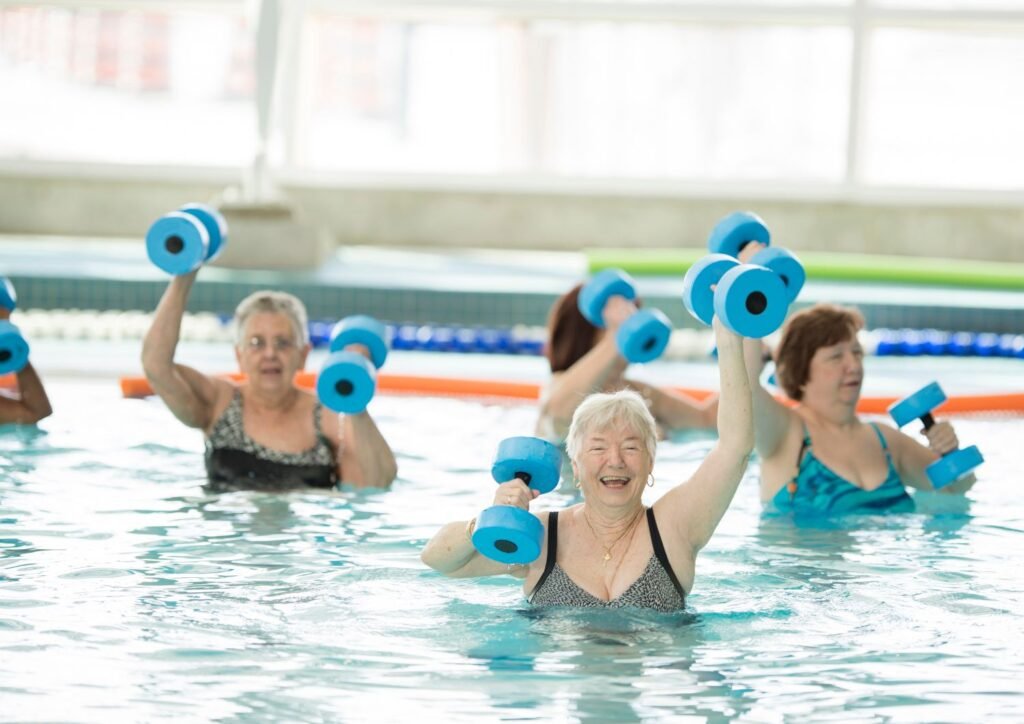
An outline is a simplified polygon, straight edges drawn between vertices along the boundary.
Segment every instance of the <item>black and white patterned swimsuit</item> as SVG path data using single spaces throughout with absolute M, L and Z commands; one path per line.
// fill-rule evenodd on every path
M 570 578 L 556 561 L 558 520 L 558 512 L 549 512 L 547 554 L 545 569 L 528 600 L 533 606 L 565 606 L 591 608 L 613 608 L 634 607 L 651 609 L 663 612 L 678 612 L 685 608 L 685 593 L 669 564 L 652 509 L 647 509 L 647 520 L 654 552 L 645 569 L 636 581 L 617 597 L 609 601 L 601 600 L 581 588 Z
M 297 453 L 276 451 L 255 441 L 245 433 L 243 423 L 242 394 L 237 388 L 226 410 L 215 423 L 206 442 L 205 460 L 210 489 L 218 490 L 258 489 L 263 490 L 284 490 L 310 487 L 333 488 L 339 480 L 334 453 L 321 428 L 321 405 L 317 404 L 313 411 L 316 442 L 310 449 Z

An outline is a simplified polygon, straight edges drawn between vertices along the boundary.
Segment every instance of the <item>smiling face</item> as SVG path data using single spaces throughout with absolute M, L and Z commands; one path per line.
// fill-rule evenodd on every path
M 645 444 L 644 438 L 632 426 L 623 423 L 613 424 L 585 432 L 579 451 L 572 462 L 574 474 L 580 482 L 583 494 L 589 503 L 597 503 L 614 508 L 632 508 L 638 505 L 654 463 Z
M 803 388 L 803 401 L 811 405 L 838 401 L 855 405 L 859 398 L 863 381 L 863 348 L 855 336 L 847 340 L 823 347 L 817 348 L 810 362 L 808 379 Z
M 295 326 L 287 314 L 275 312 L 257 312 L 248 317 L 243 328 L 240 341 L 236 348 L 236 357 L 241 371 L 248 376 L 250 385 L 259 390 L 272 391 L 290 388 L 295 374 L 304 367 L 310 345 L 300 343 L 296 338 Z

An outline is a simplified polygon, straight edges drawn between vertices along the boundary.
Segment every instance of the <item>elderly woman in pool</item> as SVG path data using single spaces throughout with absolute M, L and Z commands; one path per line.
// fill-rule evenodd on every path
M 934 490 L 924 470 L 941 455 L 958 447 L 957 437 L 949 421 L 939 421 L 925 432 L 928 448 L 890 425 L 863 422 L 855 413 L 864 377 L 863 350 L 856 336 L 864 321 L 857 310 L 819 303 L 792 316 L 785 325 L 775 354 L 776 378 L 788 397 L 797 403 L 793 408 L 780 402 L 757 382 L 764 363 L 760 345 L 748 340 L 744 344 L 753 395 L 757 451 L 761 459 L 761 499 L 768 506 L 786 512 L 817 514 L 913 510 L 913 503 L 905 487 Z M 975 483 L 974 475 L 969 475 L 941 490 L 945 493 L 963 493 Z
M 397 474 L 394 455 L 368 412 L 340 416 L 324 410 L 313 394 L 294 385 L 294 374 L 303 368 L 311 348 L 305 308 L 296 297 L 282 292 L 258 291 L 240 302 L 235 313 L 236 338 L 235 356 L 246 381 L 236 385 L 173 361 L 187 297 L 195 279 L 195 273 L 174 277 L 160 302 L 143 344 L 142 361 L 146 376 L 156 392 L 183 424 L 203 430 L 206 440 L 206 467 L 211 487 L 220 489 L 243 488 L 279 489 L 306 488 L 332 488 L 339 480 L 362 487 L 387 487 Z
M 714 428 L 717 413 L 717 395 L 698 402 L 675 391 L 626 378 L 628 364 L 615 343 L 616 330 L 635 312 L 635 305 L 620 296 L 611 296 L 604 309 L 605 329 L 600 329 L 591 324 L 578 309 L 578 298 L 583 285 L 579 284 L 556 300 L 549 315 L 546 354 L 552 375 L 549 383 L 543 393 L 536 435 L 557 442 L 564 439 L 575 409 L 587 395 L 596 392 L 609 392 L 625 388 L 637 390 L 647 402 L 660 427 L 659 437 L 662 429 Z
M 648 509 L 641 500 L 646 486 L 652 484 L 657 431 L 654 417 L 637 391 L 591 394 L 575 411 L 567 439 L 567 449 L 584 501 L 559 512 L 538 513 L 547 533 L 541 554 L 532 564 L 508 567 L 480 555 L 470 541 L 474 521 L 446 524 L 426 545 L 421 557 L 429 566 L 453 578 L 507 574 L 524 579 L 524 589 L 532 605 L 618 608 L 629 606 L 665 611 L 683 610 L 686 596 L 693 586 L 697 553 L 706 545 L 734 496 L 753 446 L 751 399 L 739 338 L 716 323 L 721 391 L 718 412 L 720 438 L 691 478 L 665 493 Z M 499 484 L 493 501 L 497 505 L 515 505 L 526 509 L 537 493 L 518 479 Z

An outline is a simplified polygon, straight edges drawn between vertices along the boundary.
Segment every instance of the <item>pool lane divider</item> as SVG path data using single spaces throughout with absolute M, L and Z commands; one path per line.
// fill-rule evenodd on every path
M 808 277 L 818 281 L 864 282 L 906 285 L 927 285 L 979 289 L 1024 291 L 1024 264 L 962 259 L 937 259 L 920 257 L 808 251 L 796 251 Z M 707 255 L 707 249 L 674 249 L 594 249 L 586 252 L 588 271 L 592 274 L 608 268 L 617 268 L 635 276 L 682 276 L 697 261 Z
M 541 384 L 500 380 L 388 374 L 381 373 L 377 379 L 377 391 L 393 394 L 475 398 L 494 398 L 510 400 L 537 401 L 540 395 Z M 944 414 L 1001 412 L 1010 413 L 1024 413 L 1024 392 L 964 395 L 952 395 L 937 411 Z M 857 409 L 858 413 L 885 415 L 889 406 L 900 398 L 893 396 L 865 396 L 860 399 Z M 145 377 L 121 377 L 120 384 L 123 396 L 127 398 L 142 398 L 154 394 Z M 699 401 L 713 394 L 715 390 L 695 388 L 675 387 L 675 391 Z M 295 383 L 301 388 L 311 390 L 315 388 L 316 373 L 304 371 L 296 374 Z M 218 376 L 237 383 L 245 380 L 241 373 L 230 373 Z M 776 398 L 787 404 L 796 404 L 783 397 Z

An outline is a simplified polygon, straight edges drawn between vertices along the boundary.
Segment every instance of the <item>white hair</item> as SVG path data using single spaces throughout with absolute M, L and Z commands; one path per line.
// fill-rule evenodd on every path
M 576 409 L 566 437 L 566 451 L 571 460 L 576 461 L 586 435 L 593 431 L 606 430 L 613 427 L 624 426 L 634 430 L 641 438 L 651 461 L 654 461 L 657 442 L 657 424 L 642 396 L 634 390 L 625 389 L 612 393 L 597 393 L 589 395 Z
M 236 308 L 234 318 L 236 344 L 241 345 L 244 341 L 242 337 L 247 321 L 253 314 L 262 313 L 277 313 L 287 315 L 294 329 L 297 342 L 301 347 L 309 343 L 308 316 L 304 305 L 296 296 L 284 292 L 268 290 L 262 290 L 253 293 L 242 300 Z

